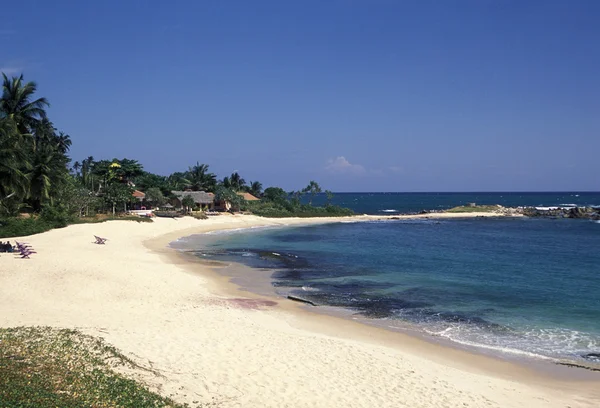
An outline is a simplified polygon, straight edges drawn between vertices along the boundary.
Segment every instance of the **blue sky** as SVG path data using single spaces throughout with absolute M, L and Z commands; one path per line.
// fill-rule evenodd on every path
M 600 1 L 526 1 L 514 0 L 434 1 L 349 0 L 327 1 L 69 1 L 12 1 L 2 7 L 3 23 L 0 29 L 0 70 L 39 82 L 39 93 L 51 101 L 49 115 L 57 127 L 73 137 L 72 158 L 137 158 L 147 170 L 162 174 L 185 169 L 196 162 L 207 163 L 220 178 L 238 170 L 244 178 L 290 189 L 302 188 L 312 178 L 333 191 L 439 191 L 598 190 L 600 132 Z

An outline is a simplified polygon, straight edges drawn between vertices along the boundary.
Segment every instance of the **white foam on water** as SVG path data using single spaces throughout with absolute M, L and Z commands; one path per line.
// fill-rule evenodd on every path
M 398 212 L 398 210 L 394 209 L 382 209 L 384 210 L 379 210 L 380 212 L 384 212 L 389 213 Z
M 514 355 L 519 355 L 532 358 L 556 361 L 568 358 L 582 359 L 585 354 L 596 352 L 600 347 L 600 337 L 587 333 L 574 330 L 559 328 L 547 329 L 533 328 L 503 333 L 494 333 L 481 328 L 463 324 L 445 324 L 437 323 L 430 326 L 426 324 L 423 328 L 424 332 L 430 335 L 446 339 L 462 345 Z
M 518 349 L 496 345 L 491 345 L 458 338 L 454 337 L 450 327 L 440 332 L 430 331 L 426 329 L 425 332 L 434 336 L 445 338 L 459 344 L 472 347 L 494 351 L 516 355 L 520 355 L 532 358 L 547 360 L 558 360 L 555 358 L 549 357 L 544 355 Z

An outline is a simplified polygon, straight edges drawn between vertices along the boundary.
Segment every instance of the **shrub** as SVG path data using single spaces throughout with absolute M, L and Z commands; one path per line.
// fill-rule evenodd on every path
M 74 218 L 73 215 L 69 214 L 66 209 L 62 207 L 52 206 L 45 206 L 42 210 L 40 215 L 40 219 L 47 222 L 49 224 L 53 225 L 54 228 L 60 228 L 65 227 L 69 224 L 73 222 Z
M 192 217 L 196 219 L 202 219 L 200 220 L 208 219 L 208 217 L 205 213 L 204 211 L 197 211 L 192 213 Z
M 41 233 L 53 229 L 54 225 L 46 221 L 39 218 L 8 218 L 0 220 L 0 238 L 5 238 L 26 236 Z

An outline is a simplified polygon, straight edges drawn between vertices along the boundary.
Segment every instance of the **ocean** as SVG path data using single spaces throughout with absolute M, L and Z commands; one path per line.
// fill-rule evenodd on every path
M 467 192 L 463 193 L 335 193 L 331 204 L 351 208 L 358 214 L 378 215 L 400 213 L 415 213 L 425 210 L 445 210 L 456 206 L 474 203 L 481 205 L 493 205 L 497 204 L 507 207 L 532 206 L 537 207 L 549 207 L 558 206 L 567 207 L 600 206 L 600 192 L 537 192 L 533 193 L 515 192 L 496 192 L 472 193 Z M 324 205 L 327 201 L 325 194 L 317 194 L 312 201 L 314 205 Z M 303 201 L 308 202 L 310 197 L 306 196 Z
M 600 362 L 600 222 L 572 219 L 472 218 L 439 220 L 432 219 L 361 222 L 343 222 L 323 225 L 245 230 L 207 234 L 185 238 L 173 243 L 173 247 L 194 252 L 205 259 L 232 261 L 250 266 L 246 273 L 255 275 L 247 279 L 264 279 L 264 269 L 273 270 L 269 281 L 278 295 L 296 295 L 320 305 L 342 308 L 378 325 L 399 330 L 416 330 L 427 336 L 436 336 L 461 345 L 508 356 L 566 360 L 591 364 Z M 344 195 L 366 209 L 398 210 L 407 208 L 434 209 L 435 205 L 455 206 L 468 201 L 494 205 L 501 198 L 518 205 L 598 204 L 600 195 L 589 193 L 533 194 L 527 199 L 523 193 L 500 193 L 494 201 L 493 195 L 453 194 L 380 194 Z

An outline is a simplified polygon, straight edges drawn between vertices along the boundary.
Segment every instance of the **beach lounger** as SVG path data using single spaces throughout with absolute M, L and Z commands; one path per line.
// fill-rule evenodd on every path
M 102 238 L 94 235 L 95 239 L 96 239 L 95 243 L 98 244 L 106 244 L 104 243 L 108 240 L 106 238 Z
M 17 248 L 17 250 L 21 256 L 21 258 L 29 258 L 29 255 L 36 253 L 33 249 L 31 245 L 21 242 L 19 242 L 15 241 Z
M 22 259 L 30 259 L 30 255 L 33 254 L 38 253 L 35 251 L 27 249 L 22 249 L 24 250 L 19 250 L 21 251 L 17 254 L 20 255 L 21 260 Z

